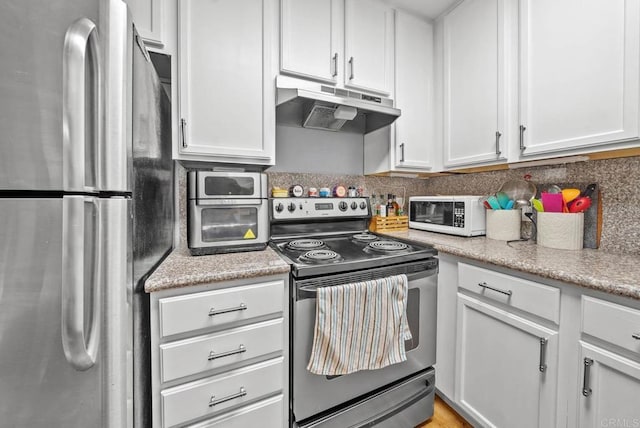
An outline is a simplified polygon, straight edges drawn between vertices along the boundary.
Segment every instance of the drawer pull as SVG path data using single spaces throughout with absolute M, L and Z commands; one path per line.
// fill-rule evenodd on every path
M 505 295 L 510 296 L 513 294 L 511 290 L 504 290 L 500 289 L 490 286 L 484 282 L 480 282 L 482 283 L 478 283 L 478 286 L 482 287 L 482 288 L 491 290 Z
M 640 340 L 640 333 L 634 333 L 633 335 L 632 333 L 632 338 L 638 340 Z
M 590 368 L 593 364 L 593 359 L 589 358 L 584 358 L 583 365 L 584 363 L 584 372 L 583 383 L 582 396 L 588 397 L 592 394 L 592 390 L 589 386 L 590 382 Z
M 241 387 L 239 392 L 216 400 L 215 396 L 211 396 L 209 404 L 209 408 L 219 404 L 238 398 L 242 397 L 247 395 L 247 390 L 243 387 Z
M 245 346 L 241 344 L 238 349 L 236 349 L 229 351 L 218 353 L 216 353 L 213 351 L 210 352 L 208 358 L 209 361 L 224 357 L 230 356 L 246 352 L 247 350 Z
M 546 362 L 546 349 L 548 341 L 546 338 L 540 338 L 540 346 L 539 371 L 541 372 L 545 372 L 547 367 Z
M 215 310 L 217 309 L 211 308 L 209 312 L 209 316 L 213 316 L 232 312 L 247 310 L 247 308 L 246 304 L 242 303 L 237 307 L 230 308 Z

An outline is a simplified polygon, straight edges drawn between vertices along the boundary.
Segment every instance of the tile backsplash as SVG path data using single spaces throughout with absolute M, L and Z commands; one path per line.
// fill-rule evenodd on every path
M 601 192 L 603 222 L 600 249 L 607 252 L 620 253 L 640 256 L 640 157 L 625 158 L 582 162 L 551 166 L 524 168 L 478 173 L 440 176 L 423 179 L 353 175 L 315 174 L 276 172 L 267 172 L 269 180 L 269 190 L 273 187 L 289 188 L 293 184 L 303 185 L 306 194 L 309 187 L 332 187 L 339 184 L 361 188 L 366 196 L 392 193 L 405 200 L 405 209 L 409 196 L 445 194 L 471 194 L 484 195 L 496 192 L 505 181 L 521 179 L 527 174 L 534 183 L 597 183 Z M 179 217 L 178 222 L 180 241 L 185 242 L 186 230 L 186 170 L 179 165 L 176 170 L 178 185 L 178 196 Z

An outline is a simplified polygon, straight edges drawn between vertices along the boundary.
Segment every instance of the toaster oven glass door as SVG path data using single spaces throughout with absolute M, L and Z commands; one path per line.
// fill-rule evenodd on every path
M 454 226 L 454 202 L 448 202 L 440 201 L 436 202 L 424 201 L 411 201 L 410 214 L 410 221 L 446 226 Z
M 215 206 L 203 208 L 200 213 L 201 225 L 201 240 L 205 243 L 232 241 L 249 241 L 256 240 L 262 231 L 258 228 L 262 227 L 259 220 L 260 206 Z
M 205 176 L 204 181 L 204 196 L 224 196 L 228 197 L 237 196 L 255 196 L 260 197 L 258 184 L 255 176 L 215 176 Z

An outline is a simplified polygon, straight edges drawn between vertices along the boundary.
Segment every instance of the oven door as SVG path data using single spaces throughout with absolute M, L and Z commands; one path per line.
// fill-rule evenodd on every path
M 296 281 L 294 303 L 292 310 L 292 408 L 294 420 L 298 422 L 351 400 L 429 367 L 435 364 L 436 330 L 436 320 L 437 266 L 430 269 L 408 274 L 409 284 L 407 311 L 408 320 L 413 339 L 406 342 L 407 361 L 380 369 L 363 371 L 341 376 L 325 376 L 312 374 L 306 369 L 311 353 L 315 322 L 316 301 L 314 292 L 300 292 L 299 285 Z M 398 274 L 397 267 L 375 269 L 377 278 Z M 343 283 L 352 282 L 348 275 L 342 274 Z M 333 282 L 333 276 L 328 276 L 325 280 Z
M 260 199 L 267 198 L 267 182 L 266 175 L 261 173 L 241 172 L 201 171 L 189 171 L 188 178 L 189 199 Z
M 206 201 L 200 204 L 195 200 L 189 200 L 188 228 L 189 248 L 193 250 L 200 250 L 203 254 L 244 249 L 266 245 L 269 239 L 268 206 L 267 200 L 258 200 L 224 201 Z

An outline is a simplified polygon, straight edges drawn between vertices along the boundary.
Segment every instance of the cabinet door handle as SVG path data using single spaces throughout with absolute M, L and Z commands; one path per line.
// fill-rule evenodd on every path
M 633 339 L 640 340 L 640 333 L 633 333 L 632 336 Z
M 405 145 L 403 142 L 401 145 L 400 143 L 401 157 L 400 162 L 405 162 L 405 153 L 404 149 Z
M 332 59 L 333 63 L 333 68 L 332 77 L 336 77 L 338 74 L 338 53 L 335 53 Z
M 185 130 L 186 126 L 186 120 L 183 118 L 181 118 L 180 123 L 180 127 L 182 142 L 182 147 L 185 148 L 189 145 L 187 145 Z
M 236 349 L 219 353 L 215 353 L 214 351 L 210 351 L 208 358 L 209 362 L 210 361 L 220 358 L 234 355 L 246 352 L 247 351 L 246 347 L 242 344 L 241 344 L 238 349 Z
M 211 396 L 209 403 L 209 407 L 212 407 L 219 404 L 238 398 L 242 397 L 247 395 L 247 390 L 243 387 L 241 387 L 239 392 L 216 400 L 215 396 Z
M 354 57 L 350 57 L 349 61 L 350 67 L 350 75 L 349 80 L 353 80 L 354 78 Z
M 541 372 L 545 372 L 547 368 L 546 361 L 546 352 L 548 341 L 548 339 L 544 338 L 540 338 L 540 346 L 539 371 Z
M 491 290 L 505 295 L 510 296 L 513 294 L 511 290 L 504 290 L 490 286 L 484 282 L 480 282 L 482 283 L 478 283 L 478 286 L 482 287 L 482 288 Z
M 246 304 L 242 302 L 239 306 L 231 308 L 219 309 L 217 310 L 213 308 L 211 308 L 208 315 L 213 316 L 232 312 L 239 311 L 247 310 L 248 309 Z
M 519 140 L 520 150 L 523 151 L 527 148 L 526 147 L 524 143 L 524 133 L 526 129 L 526 127 L 522 125 L 520 125 L 520 135 Z
M 584 374 L 583 381 L 582 396 L 588 397 L 592 394 L 592 390 L 589 386 L 590 382 L 590 368 L 593 364 L 593 359 L 589 358 L 584 358 L 583 362 L 584 366 Z
M 503 135 L 498 131 L 497 130 L 495 134 L 496 140 L 495 139 L 496 151 L 496 156 L 500 156 L 501 155 L 500 144 L 500 137 Z

